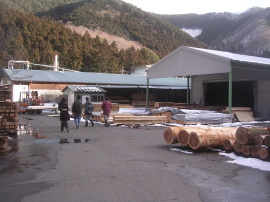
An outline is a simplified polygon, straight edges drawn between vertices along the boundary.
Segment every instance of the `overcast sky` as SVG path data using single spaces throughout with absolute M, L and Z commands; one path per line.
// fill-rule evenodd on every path
M 216 0 L 122 0 L 124 1 L 144 10 L 144 11 L 151 12 L 158 14 L 182 14 L 191 13 L 202 14 L 212 12 L 228 12 L 237 13 L 245 11 L 250 8 L 256 6 L 264 8 L 270 7 L 270 0 L 220 0 L 222 1 Z

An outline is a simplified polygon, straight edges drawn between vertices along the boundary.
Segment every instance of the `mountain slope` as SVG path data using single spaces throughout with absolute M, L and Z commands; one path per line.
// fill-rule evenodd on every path
M 56 0 L 24 0 L 25 5 L 29 4 L 31 5 L 29 11 L 40 17 L 45 16 L 49 16 L 53 19 L 58 21 L 60 20 L 75 26 L 83 26 L 92 30 L 105 32 L 109 34 L 124 38 L 128 40 L 135 41 L 157 53 L 161 58 L 182 45 L 206 48 L 208 47 L 201 42 L 189 36 L 189 35 L 168 23 L 159 19 L 153 15 L 120 0 L 76 0 L 72 1 Z M 5 3 L 5 5 L 10 6 L 11 1 L 13 4 L 19 0 L 0 0 Z M 57 2 L 54 7 L 48 8 L 44 6 L 50 2 Z M 41 4 L 44 8 L 44 12 L 38 12 L 43 9 L 32 9 Z M 20 5 L 25 12 L 27 9 L 24 5 Z
M 192 30 L 202 30 L 196 37 L 199 40 L 207 44 L 213 48 L 219 50 L 233 52 L 237 53 L 257 56 L 270 57 L 269 51 L 270 49 L 270 8 L 263 9 L 261 8 L 252 8 L 241 14 L 225 13 L 211 13 L 200 15 L 193 14 L 181 15 L 156 15 L 160 18 L 188 32 Z
M 31 63 L 53 65 L 54 54 L 60 55 L 60 67 L 82 71 L 102 72 L 113 73 L 120 73 L 120 67 L 127 71 L 131 67 L 149 64 L 153 64 L 159 60 L 159 56 L 151 50 L 146 48 L 136 49 L 132 47 L 125 50 L 118 50 L 117 44 L 114 42 L 110 44 L 104 39 L 102 40 L 98 37 L 92 39 L 88 33 L 82 35 L 78 34 L 67 28 L 61 23 L 44 18 L 38 18 L 31 14 L 25 14 L 13 9 L 6 9 L 0 3 L 0 63 L 1 67 L 6 67 L 9 60 L 29 60 Z M 34 69 L 38 66 L 30 66 Z

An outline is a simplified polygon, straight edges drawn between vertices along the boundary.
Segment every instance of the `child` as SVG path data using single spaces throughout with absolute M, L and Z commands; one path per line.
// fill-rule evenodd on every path
M 65 98 L 63 97 L 61 101 L 58 105 L 58 108 L 60 112 L 61 129 L 61 131 L 62 133 L 65 126 L 67 130 L 68 133 L 69 131 L 68 122 L 66 122 L 70 120 L 70 116 L 68 110 L 68 105 Z

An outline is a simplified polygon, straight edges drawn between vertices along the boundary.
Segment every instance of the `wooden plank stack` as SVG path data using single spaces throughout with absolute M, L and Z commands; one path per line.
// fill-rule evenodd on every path
M 187 146 L 195 150 L 199 150 L 207 148 L 223 148 L 227 151 L 233 151 L 237 154 L 242 154 L 248 156 L 257 157 L 264 160 L 270 159 L 269 151 L 270 143 L 270 134 L 269 136 L 270 127 L 266 128 L 256 128 L 234 127 L 180 127 L 174 126 L 172 127 L 167 127 L 164 131 L 163 135 L 165 140 L 167 144 L 173 144 L 178 143 L 183 146 Z
M 112 112 L 109 117 L 108 122 L 109 120 L 109 123 L 121 125 L 146 124 L 163 124 L 169 122 L 170 118 L 171 120 L 171 116 L 170 112 L 159 113 L 156 115 L 157 114 L 153 114 L 153 116 L 136 116 L 135 114 L 131 113 L 120 113 Z M 94 121 L 99 121 L 103 123 L 104 123 L 104 116 L 102 112 L 100 115 L 94 115 L 93 118 Z
M 0 100 L 2 101 L 11 100 L 12 95 L 11 92 L 12 85 L 8 85 L 4 86 L 0 86 Z
M 113 123 L 116 124 L 128 124 L 126 125 L 133 124 L 161 124 L 166 123 L 167 119 L 167 117 L 165 116 L 117 116 L 113 117 Z
M 136 106 L 146 106 L 146 94 L 134 93 L 132 95 L 131 105 Z M 154 106 L 156 98 L 156 94 L 149 94 L 148 97 L 148 105 L 150 106 Z
M 0 120 L 0 131 L 3 135 L 3 133 L 13 134 L 17 134 L 18 130 L 18 117 L 19 107 L 17 103 L 13 102 L 8 102 L 4 101 L 6 102 L 0 102 L 0 116 L 2 117 Z

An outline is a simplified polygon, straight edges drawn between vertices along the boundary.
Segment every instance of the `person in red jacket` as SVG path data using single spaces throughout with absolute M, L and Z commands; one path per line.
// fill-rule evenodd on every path
M 101 107 L 103 111 L 105 123 L 106 128 L 107 127 L 111 126 L 110 125 L 108 121 L 109 116 L 111 111 L 112 105 L 108 98 L 109 97 L 105 97 L 105 99 L 102 104 Z

